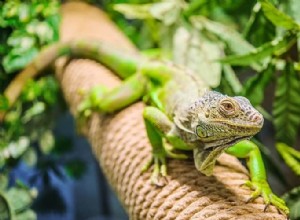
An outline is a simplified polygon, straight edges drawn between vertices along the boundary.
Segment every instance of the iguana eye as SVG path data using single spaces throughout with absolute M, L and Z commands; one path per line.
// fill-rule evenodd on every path
M 237 109 L 237 107 L 235 103 L 230 100 L 226 99 L 226 100 L 221 101 L 220 106 L 220 112 L 226 115 L 227 116 L 231 116 L 235 114 Z
M 231 103 L 227 101 L 225 102 L 223 102 L 222 105 L 223 106 L 225 110 L 229 111 L 233 110 L 234 107 L 233 107 L 232 103 Z

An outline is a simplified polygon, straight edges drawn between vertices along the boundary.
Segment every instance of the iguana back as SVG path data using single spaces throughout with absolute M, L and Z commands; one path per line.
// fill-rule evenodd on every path
M 165 112 L 172 120 L 175 116 L 179 114 L 183 114 L 185 111 L 191 104 L 196 102 L 205 92 L 209 90 L 209 88 L 199 75 L 196 74 L 196 73 L 186 69 L 184 69 L 178 66 L 173 65 L 169 68 L 171 68 L 170 78 L 165 82 L 159 90 L 159 94 L 158 96 L 163 106 Z

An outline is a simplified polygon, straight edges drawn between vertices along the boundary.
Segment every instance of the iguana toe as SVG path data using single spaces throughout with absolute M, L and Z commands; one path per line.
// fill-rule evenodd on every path
M 148 170 L 151 166 L 153 163 L 153 169 L 151 177 L 151 183 L 158 186 L 164 186 L 166 183 L 167 170 L 166 159 L 166 155 L 164 154 L 154 154 L 150 160 L 142 167 L 142 172 L 144 172 Z
M 281 212 L 282 212 L 287 215 L 289 214 L 289 210 L 285 203 L 285 201 L 275 195 L 272 191 L 268 183 L 264 180 L 254 180 L 252 181 L 246 181 L 246 183 L 244 185 L 251 188 L 251 189 L 255 190 L 251 195 L 247 202 L 253 201 L 254 200 L 260 196 L 262 196 L 266 205 L 264 209 L 265 212 L 271 203 L 273 205 Z

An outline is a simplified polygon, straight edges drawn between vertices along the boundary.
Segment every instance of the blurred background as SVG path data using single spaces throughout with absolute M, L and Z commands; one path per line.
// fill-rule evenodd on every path
M 244 95 L 265 116 L 265 124 L 263 130 L 254 139 L 262 152 L 270 184 L 274 191 L 285 199 L 291 210 L 291 220 L 300 219 L 300 146 L 299 142 L 300 110 L 300 64 L 299 59 L 300 1 L 296 0 L 163 0 L 110 0 L 96 1 L 91 0 L 86 2 L 104 10 L 132 42 L 140 49 L 142 54 L 152 59 L 170 60 L 193 70 L 202 76 L 208 85 L 214 89 L 230 95 Z M 86 140 L 76 134 L 76 125 L 66 106 L 58 84 L 53 75 L 53 71 L 50 67 L 42 76 L 27 83 L 20 97 L 13 107 L 8 109 L 8 101 L 3 94 L 8 85 L 13 82 L 14 77 L 34 58 L 38 55 L 42 48 L 59 40 L 60 9 L 62 2 L 57 0 L 47 1 L 28 0 L 24 1 L 7 0 L 0 3 L 0 111 L 8 111 L 4 121 L 0 126 L 0 219 L 8 219 L 10 209 L 20 219 L 129 219 L 109 187 L 96 161 Z

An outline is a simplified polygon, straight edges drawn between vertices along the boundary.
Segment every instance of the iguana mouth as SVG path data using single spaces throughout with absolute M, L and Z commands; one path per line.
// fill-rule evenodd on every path
M 222 124 L 228 126 L 232 127 L 233 128 L 239 128 L 237 127 L 245 128 L 256 129 L 260 130 L 262 126 L 262 125 L 260 122 L 259 124 L 255 123 L 249 123 L 248 125 L 246 124 L 242 124 L 242 125 L 238 123 L 234 123 L 229 121 L 217 120 L 211 120 L 210 123 Z
M 248 140 L 253 136 L 245 136 L 241 137 L 235 137 L 228 139 L 229 138 L 222 139 L 215 141 L 205 142 L 204 145 L 205 145 L 204 148 L 206 150 L 212 150 L 216 148 L 224 148 L 232 146 L 238 142 L 242 141 L 243 140 Z
M 209 146 L 205 146 L 203 150 L 203 148 L 195 148 L 194 151 L 195 164 L 198 170 L 208 176 L 212 174 L 213 170 L 213 168 L 217 159 L 222 153 L 227 148 L 231 146 L 240 141 L 251 138 L 251 136 L 247 136 L 245 137 L 240 137 L 236 138 L 233 140 L 224 142 L 220 142 L 220 144 L 216 145 Z

